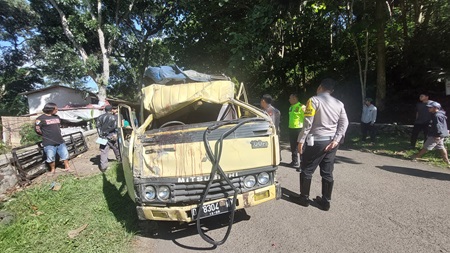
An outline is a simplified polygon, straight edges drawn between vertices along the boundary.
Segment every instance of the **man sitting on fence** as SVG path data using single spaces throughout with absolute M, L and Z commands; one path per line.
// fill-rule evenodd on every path
M 99 116 L 96 121 L 98 134 L 101 139 L 105 140 L 105 143 L 100 143 L 100 152 L 101 150 L 100 159 L 100 170 L 103 172 L 107 170 L 108 164 L 108 154 L 110 147 L 115 154 L 116 160 L 121 161 L 120 153 L 118 148 L 117 137 L 117 115 L 114 114 L 113 107 L 110 105 L 105 106 L 105 107 L 105 113 Z
M 58 111 L 57 105 L 53 103 L 47 103 L 42 110 L 44 114 L 36 118 L 35 125 L 35 129 L 36 133 L 42 136 L 42 143 L 46 157 L 46 161 L 50 167 L 50 172 L 55 173 L 55 159 L 57 153 L 63 162 L 66 171 L 70 170 L 69 163 L 68 164 L 69 155 L 67 147 L 61 134 L 60 123 L 61 122 L 60 117 L 56 115 Z

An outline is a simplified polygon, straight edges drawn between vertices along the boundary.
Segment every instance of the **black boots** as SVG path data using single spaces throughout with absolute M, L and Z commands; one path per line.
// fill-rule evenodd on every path
M 322 180 L 322 197 L 316 197 L 315 202 L 319 205 L 322 210 L 327 211 L 330 209 L 330 205 L 331 197 L 334 181 L 327 181 L 323 179 Z
M 327 181 L 323 179 L 322 180 L 322 197 L 318 196 L 317 196 L 314 200 L 319 206 L 321 210 L 328 211 L 330 208 L 330 204 L 333 187 L 334 181 Z M 310 205 L 310 201 L 309 197 L 311 184 L 311 179 L 307 179 L 305 175 L 302 172 L 300 175 L 300 195 L 297 201 L 298 203 L 299 204 L 306 207 Z
M 310 202 L 309 198 L 311 183 L 311 179 L 307 179 L 303 173 L 301 173 L 300 176 L 300 196 L 298 200 L 298 204 L 299 204 L 306 207 L 309 206 Z

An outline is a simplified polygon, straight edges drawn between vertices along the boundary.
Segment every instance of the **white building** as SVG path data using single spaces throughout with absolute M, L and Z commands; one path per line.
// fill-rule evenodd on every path
M 18 94 L 27 96 L 29 108 L 29 114 L 42 113 L 42 110 L 45 104 L 51 102 L 55 103 L 59 108 L 63 108 L 68 105 L 72 107 L 73 106 L 84 106 L 90 104 L 97 104 L 96 98 L 95 94 L 85 91 L 75 89 L 68 87 L 56 85 L 57 86 L 51 86 L 37 90 L 22 93 Z

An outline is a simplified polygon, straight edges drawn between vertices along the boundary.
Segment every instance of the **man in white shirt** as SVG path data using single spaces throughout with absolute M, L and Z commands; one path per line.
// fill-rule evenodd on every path
M 372 103 L 372 99 L 370 98 L 365 98 L 363 107 L 362 111 L 361 122 L 361 126 L 362 136 L 361 140 L 365 143 L 368 133 L 370 136 L 371 142 L 375 144 L 376 136 L 376 132 L 375 125 L 377 114 L 377 109 Z

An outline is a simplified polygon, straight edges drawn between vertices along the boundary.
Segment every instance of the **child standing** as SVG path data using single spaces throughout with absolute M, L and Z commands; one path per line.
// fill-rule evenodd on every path
M 447 155 L 447 151 L 444 144 L 444 140 L 449 134 L 446 121 L 447 117 L 445 115 L 445 111 L 443 111 L 441 105 L 437 102 L 432 102 L 427 105 L 429 112 L 432 113 L 432 120 L 431 127 L 428 133 L 427 138 L 422 149 L 414 156 L 411 158 L 414 160 L 421 157 L 428 151 L 435 149 L 440 150 L 441 155 L 445 163 L 450 167 L 450 163 Z

